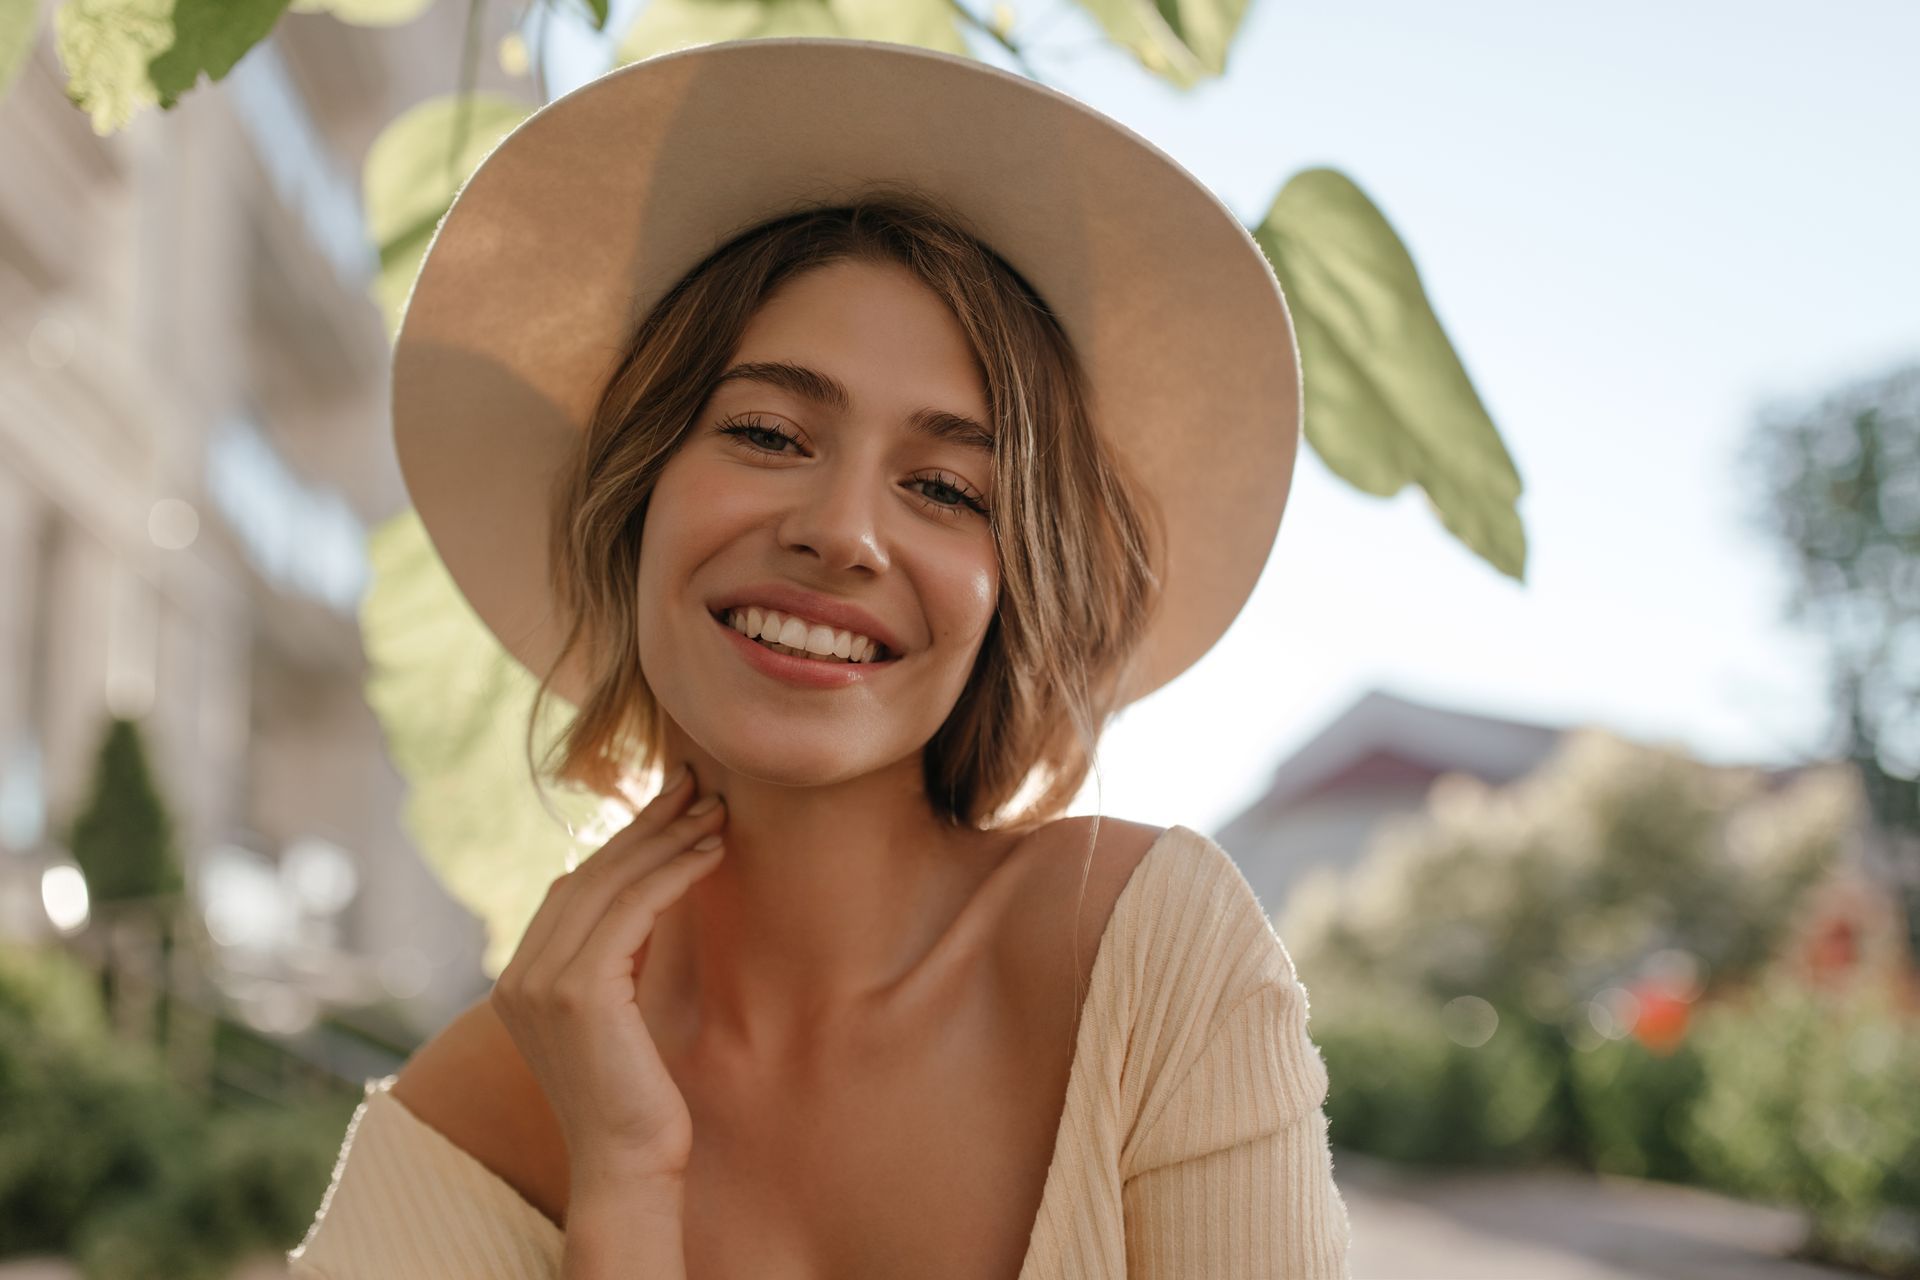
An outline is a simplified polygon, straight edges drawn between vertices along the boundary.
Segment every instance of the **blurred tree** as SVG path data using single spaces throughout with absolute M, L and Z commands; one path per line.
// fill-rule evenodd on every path
M 1451 1113 L 1458 1133 L 1415 1132 L 1381 1148 L 1405 1159 L 1532 1158 L 1548 1152 L 1625 1172 L 1672 1168 L 1672 1152 L 1648 1137 L 1663 1121 L 1644 1113 L 1683 1106 L 1686 1081 L 1661 1068 L 1616 1089 L 1594 1072 L 1569 1069 L 1568 1058 L 1625 1043 L 1685 1073 L 1686 1046 L 1641 1023 L 1639 992 L 1654 990 L 1691 1004 L 1710 989 L 1729 995 L 1775 967 L 1808 887 L 1825 875 L 1860 828 L 1863 806 L 1853 772 L 1841 763 L 1806 769 L 1777 786 L 1760 770 L 1708 766 L 1671 747 L 1638 744 L 1594 728 L 1568 734 L 1555 755 L 1526 777 L 1500 788 L 1459 773 L 1435 781 L 1423 812 L 1392 820 L 1349 874 L 1321 868 L 1292 890 L 1278 926 L 1315 1001 L 1315 1029 L 1349 1094 L 1335 1106 L 1353 1140 L 1379 1145 L 1381 1128 L 1400 1125 L 1411 1099 L 1437 1096 L 1430 1080 L 1388 1090 L 1361 1064 L 1379 1054 L 1439 1079 L 1487 1080 L 1482 1056 L 1497 1049 L 1530 1084 L 1481 1089 Z M 1403 1051 L 1414 1040 L 1428 1045 L 1422 1058 Z M 1382 1037 L 1381 1017 L 1403 1029 Z
M 1841 751 L 1857 770 L 1883 854 L 1903 898 L 1910 954 L 1920 955 L 1920 361 L 1842 386 L 1811 405 L 1775 408 L 1762 414 L 1743 461 L 1756 472 L 1765 504 L 1758 523 L 1784 549 L 1794 578 L 1787 616 L 1821 632 L 1829 653 L 1829 683 Z
M 111 718 L 99 748 L 89 794 L 72 827 L 69 849 L 87 881 L 89 897 L 94 906 L 132 900 L 148 900 L 180 894 L 185 886 L 175 848 L 172 822 L 153 780 L 138 726 L 131 720 Z
M 130 719 L 110 719 L 100 747 L 88 796 L 72 825 L 68 846 L 87 883 L 90 909 L 99 943 L 103 982 L 117 1026 L 127 1037 L 145 1040 L 157 1039 L 156 1016 L 171 1023 L 172 1011 L 158 1008 L 186 894 L 172 820 L 153 780 L 139 729 Z
M 1281 927 L 1309 985 L 1320 976 L 1357 977 L 1423 992 L 1437 1003 L 1467 995 L 1591 1037 L 1589 1003 L 1602 993 L 1684 962 L 1702 985 L 1740 984 L 1763 970 L 1781 945 L 1802 892 L 1834 864 L 1860 817 L 1861 800 L 1850 770 L 1838 765 L 1807 770 L 1774 790 L 1759 770 L 1710 767 L 1669 748 L 1636 744 L 1596 729 L 1570 734 L 1556 755 L 1528 777 L 1499 789 L 1462 774 L 1437 781 L 1424 813 L 1392 824 L 1349 877 L 1315 873 L 1291 895 Z

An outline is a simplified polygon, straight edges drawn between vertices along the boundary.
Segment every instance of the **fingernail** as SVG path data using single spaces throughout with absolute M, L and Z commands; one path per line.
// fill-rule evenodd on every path
M 672 774 L 662 785 L 662 791 L 669 791 L 679 786 L 685 779 L 689 772 L 687 764 L 683 762 L 675 768 Z
M 722 842 L 722 838 L 718 833 L 712 834 L 693 844 L 692 848 L 699 850 L 707 850 L 718 846 Z
M 720 803 L 720 796 L 716 793 L 710 793 L 692 805 L 686 812 L 690 815 L 703 813 L 710 810 Z

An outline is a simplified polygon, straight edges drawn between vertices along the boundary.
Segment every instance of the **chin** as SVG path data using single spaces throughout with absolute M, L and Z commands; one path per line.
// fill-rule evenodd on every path
M 816 787 L 842 783 L 889 766 L 901 754 L 878 749 L 877 738 L 872 733 L 818 725 L 810 730 L 768 719 L 715 726 L 709 717 L 704 724 L 679 721 L 683 729 L 718 766 L 730 774 L 768 784 L 792 787 Z

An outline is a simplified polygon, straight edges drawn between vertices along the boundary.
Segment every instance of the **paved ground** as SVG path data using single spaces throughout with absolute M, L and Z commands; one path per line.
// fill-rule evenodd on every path
M 1800 1237 L 1800 1218 L 1793 1212 L 1754 1206 L 1688 1188 L 1549 1170 L 1480 1174 L 1412 1172 L 1346 1152 L 1336 1154 L 1336 1170 L 1353 1226 L 1352 1267 L 1354 1280 L 1858 1280 L 1858 1273 L 1795 1262 L 1785 1257 Z M 0 1263 L 0 1280 L 78 1280 L 78 1271 L 62 1261 Z M 271 1254 L 240 1270 L 232 1280 L 284 1280 L 284 1268 Z
M 1801 1236 L 1801 1218 L 1794 1212 L 1752 1205 L 1690 1188 L 1558 1170 L 1530 1170 L 1523 1173 L 1416 1173 L 1349 1153 L 1336 1153 L 1336 1176 L 1348 1204 L 1353 1230 L 1353 1280 L 1857 1280 L 1859 1273 L 1790 1260 L 1787 1256 Z

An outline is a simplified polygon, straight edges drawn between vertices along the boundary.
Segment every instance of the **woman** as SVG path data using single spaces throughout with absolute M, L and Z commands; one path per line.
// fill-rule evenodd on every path
M 411 494 L 455 579 L 503 644 L 576 708 L 550 762 L 554 775 L 622 796 L 643 776 L 665 779 L 627 828 L 553 884 L 491 994 L 387 1080 L 369 1082 L 295 1276 L 1344 1276 L 1348 1228 L 1326 1148 L 1324 1068 L 1306 1032 L 1306 996 L 1261 907 L 1223 849 L 1190 828 L 1064 817 L 1111 716 L 1200 657 L 1244 603 L 1277 528 L 1298 440 L 1299 372 L 1285 303 L 1257 247 L 1202 186 L 1139 138 L 1061 95 L 964 59 L 854 40 L 777 40 L 714 45 L 631 65 L 547 106 L 490 154 L 441 226 L 410 300 L 395 355 L 395 431 Z

